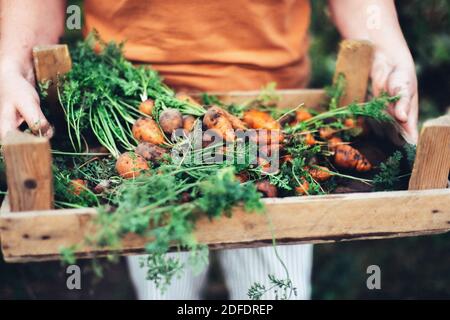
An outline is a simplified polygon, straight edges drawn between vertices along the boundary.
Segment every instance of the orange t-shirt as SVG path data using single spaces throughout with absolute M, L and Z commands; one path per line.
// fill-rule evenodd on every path
M 310 0 L 116 0 L 85 0 L 85 33 L 95 28 L 105 40 L 125 41 L 125 56 L 134 62 L 151 64 L 163 77 L 166 83 L 178 89 L 209 91 L 219 91 L 259 89 L 269 82 L 275 81 L 279 88 L 297 88 L 306 86 L 309 74 L 308 47 L 308 29 L 310 18 Z

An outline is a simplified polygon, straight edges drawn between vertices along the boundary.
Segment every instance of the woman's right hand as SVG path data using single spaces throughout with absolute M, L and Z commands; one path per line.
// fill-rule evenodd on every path
M 35 84 L 31 60 L 26 66 L 22 66 L 13 59 L 9 59 L 1 56 L 0 61 L 0 141 L 5 137 L 8 132 L 16 130 L 25 121 L 33 133 L 51 137 L 53 133 L 53 130 L 43 113 L 40 107 L 39 96 L 34 86 L 34 82 Z

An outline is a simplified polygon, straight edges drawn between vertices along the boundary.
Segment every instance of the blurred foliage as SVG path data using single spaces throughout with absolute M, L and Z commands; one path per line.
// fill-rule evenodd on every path
M 359 241 L 336 244 L 316 245 L 314 249 L 314 258 L 312 288 L 313 287 L 313 299 L 450 299 L 450 280 L 448 273 L 450 266 L 450 234 L 443 235 L 393 239 L 387 240 Z M 369 265 L 376 265 L 380 267 L 381 273 L 381 290 L 368 290 L 366 282 L 369 275 L 366 271 Z
M 42 262 L 18 264 L 4 264 L 2 255 L 0 253 L 0 300 L 48 299 L 69 300 L 100 300 L 109 299 L 114 300 L 133 299 L 135 298 L 133 286 L 129 280 L 125 260 L 122 258 L 118 264 L 103 263 L 103 260 L 99 261 L 105 267 L 104 271 L 105 277 L 101 278 L 96 277 L 94 272 L 92 263 L 88 260 L 83 260 L 76 262 L 81 270 L 81 290 L 69 290 L 66 283 L 68 275 L 65 266 L 58 262 Z

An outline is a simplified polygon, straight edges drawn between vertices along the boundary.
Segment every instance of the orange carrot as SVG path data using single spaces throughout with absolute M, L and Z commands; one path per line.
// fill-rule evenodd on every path
M 271 165 L 270 161 L 263 157 L 257 157 L 257 163 L 259 167 L 260 167 L 262 172 L 269 173 L 274 173 L 274 170 Z
M 247 182 L 249 180 L 249 176 L 247 172 L 243 171 L 237 174 L 236 175 L 236 179 L 241 183 Z
M 146 161 L 149 161 L 158 162 L 164 159 L 165 155 L 168 153 L 167 149 L 158 146 L 147 142 L 140 142 L 135 149 L 135 153 L 138 155 L 142 156 Z
M 290 162 L 288 163 L 292 163 L 293 161 L 293 156 L 289 154 L 287 155 L 283 155 L 285 156 L 281 157 L 281 162 L 282 164 L 286 163 Z
M 312 117 L 311 113 L 304 109 L 301 109 L 296 111 L 296 121 L 298 122 L 302 122 L 312 118 L 313 116 Z
M 349 169 L 354 169 L 359 172 L 363 172 L 370 171 L 372 167 L 371 163 L 356 149 L 349 145 L 342 144 L 335 147 L 334 161 L 336 165 L 342 168 Z
M 222 137 L 225 141 L 233 141 L 235 138 L 233 127 L 231 123 L 225 115 L 222 108 L 214 107 L 210 107 L 207 111 L 203 119 L 203 123 L 208 129 L 212 130 Z
M 258 191 L 262 192 L 266 197 L 271 198 L 277 197 L 278 192 L 277 188 L 268 181 L 267 180 L 263 180 L 256 183 L 256 187 Z
M 295 189 L 296 194 L 299 195 L 307 195 L 309 190 L 310 185 L 309 185 L 308 181 L 307 181 L 303 178 L 301 178 L 301 185 L 297 186 Z
M 349 128 L 354 128 L 356 127 L 356 123 L 354 119 L 352 118 L 346 118 L 344 121 L 344 125 Z
M 308 171 L 312 177 L 312 178 L 318 182 L 322 182 L 326 181 L 331 178 L 332 175 L 327 167 L 321 166 L 315 166 L 311 168 L 310 167 L 306 167 Z
M 311 146 L 316 144 L 317 142 L 314 137 L 311 133 L 307 133 L 305 136 L 304 140 L 307 145 Z
M 281 126 L 278 121 L 272 118 L 270 114 L 259 110 L 252 109 L 244 112 L 243 121 L 247 124 L 249 128 L 256 129 L 276 130 L 280 130 Z
M 148 99 L 144 101 L 139 105 L 139 111 L 147 115 L 151 116 L 153 112 L 154 106 L 154 102 L 152 99 Z
M 82 179 L 74 179 L 70 181 L 70 185 L 69 189 L 71 194 L 78 196 L 87 188 L 87 181 L 86 181 Z
M 120 155 L 116 162 L 116 169 L 120 176 L 126 179 L 134 178 L 140 175 L 142 171 L 149 169 L 148 165 L 144 158 L 136 154 L 131 152 L 127 152 Z
M 153 119 L 149 118 L 139 118 L 134 124 L 132 130 L 133 135 L 138 141 L 142 141 L 151 143 L 157 145 L 163 144 L 165 140 L 163 135 L 160 129 L 157 124 Z
M 343 142 L 341 138 L 337 137 L 333 137 L 328 140 L 328 145 L 331 150 L 333 150 L 339 145 L 343 144 Z
M 194 116 L 190 115 L 184 115 L 183 118 L 183 129 L 184 129 L 186 133 L 191 132 L 194 128 L 195 123 L 196 119 Z

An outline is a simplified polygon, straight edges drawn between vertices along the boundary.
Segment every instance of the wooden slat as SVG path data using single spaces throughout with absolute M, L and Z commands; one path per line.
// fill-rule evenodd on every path
M 365 101 L 369 76 L 372 65 L 373 57 L 373 47 L 371 43 L 367 41 L 357 40 L 345 40 L 341 42 L 336 64 L 334 79 L 335 82 L 340 73 L 345 76 L 346 84 L 345 91 L 339 104 L 344 106 L 354 102 L 361 102 Z
M 55 82 L 57 79 L 56 77 L 65 73 L 71 70 L 72 66 L 69 50 L 67 45 L 63 44 L 56 44 L 54 45 L 50 45 L 38 46 L 34 47 L 32 52 L 34 61 L 35 71 L 38 80 L 43 81 L 50 80 Z
M 276 108 L 289 109 L 295 108 L 298 104 L 303 103 L 306 108 L 318 109 L 326 103 L 328 98 L 324 89 L 286 89 L 282 90 L 277 90 L 277 93 L 281 98 Z M 256 99 L 261 92 L 258 90 L 254 91 L 242 91 L 220 92 L 211 92 L 209 93 L 216 96 L 225 103 L 244 103 L 250 100 Z
M 72 63 L 68 47 L 67 45 L 62 45 L 59 44 L 55 45 L 38 46 L 33 48 L 33 58 L 36 81 L 39 83 L 45 83 L 49 81 L 48 95 L 46 101 L 52 113 L 53 123 L 51 124 L 57 127 L 57 130 L 64 122 L 64 114 L 60 106 L 57 93 L 58 78 L 69 72 L 72 68 Z
M 232 219 L 223 217 L 212 222 L 205 218 L 198 221 L 196 235 L 199 242 L 208 244 L 212 248 L 254 247 L 271 245 L 272 236 L 269 219 L 273 225 L 274 233 L 279 243 L 318 243 L 365 239 L 387 238 L 446 232 L 450 230 L 450 190 L 427 190 L 423 191 L 403 191 L 305 197 L 301 198 L 265 199 L 267 210 L 266 215 L 243 212 L 242 208 L 236 208 Z M 17 262 L 58 259 L 58 254 L 61 247 L 82 243 L 86 234 L 92 227 L 90 222 L 95 215 L 94 209 L 81 209 L 1 214 L 0 227 L 2 231 L 3 254 L 6 261 Z M 123 254 L 143 252 L 143 247 L 146 240 L 130 234 L 123 241 Z M 90 257 L 93 253 L 104 254 L 108 251 L 104 249 L 81 248 L 78 252 L 79 257 Z
M 450 114 L 439 118 L 427 121 L 424 125 L 419 138 L 416 157 L 412 174 L 409 184 L 409 190 L 417 190 L 443 188 L 447 188 L 450 168 Z
M 6 173 L 8 190 L 9 204 L 11 211 L 46 210 L 53 208 L 53 183 L 52 178 L 50 145 L 48 139 L 43 137 L 38 137 L 28 134 L 20 132 L 11 132 L 3 139 L 3 153 L 6 166 Z

